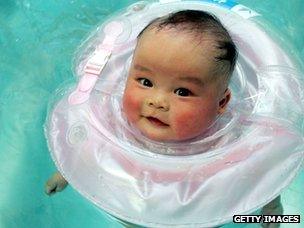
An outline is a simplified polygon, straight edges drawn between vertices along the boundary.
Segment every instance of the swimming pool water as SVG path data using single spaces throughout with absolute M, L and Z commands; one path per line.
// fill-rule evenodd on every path
M 51 1 L 33 0 L 0 0 L 0 162 L 0 227 L 121 227 L 118 223 L 110 218 L 69 187 L 62 193 L 48 198 L 44 193 L 44 183 L 55 169 L 47 148 L 43 132 L 43 126 L 46 114 L 47 104 L 55 90 L 62 82 L 72 79 L 71 61 L 74 52 L 81 41 L 92 30 L 107 16 L 113 12 L 137 1 L 131 0 L 72 0 L 68 1 L 56 0 Z M 280 33 L 279 40 L 286 41 L 292 45 L 292 55 L 298 56 L 301 62 L 304 58 L 304 2 L 300 0 L 274 0 L 262 1 L 240 0 L 239 2 L 261 13 L 271 26 Z M 288 189 L 284 191 L 282 198 L 286 214 L 302 214 L 302 228 L 304 223 L 304 174 L 303 170 Z M 297 225 L 285 225 L 281 227 L 297 227 Z M 237 225 L 230 224 L 226 227 L 234 227 Z

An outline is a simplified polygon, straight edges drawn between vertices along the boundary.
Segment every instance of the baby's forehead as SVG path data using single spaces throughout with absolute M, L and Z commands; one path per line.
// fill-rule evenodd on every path
M 148 30 L 139 40 L 139 44 L 136 51 L 135 56 L 133 59 L 133 66 L 147 66 L 151 65 L 157 68 L 161 65 L 165 68 L 174 68 L 176 75 L 185 76 L 191 76 L 202 77 L 205 83 L 210 82 L 212 77 L 215 66 L 214 57 L 212 46 L 215 41 L 211 38 L 207 36 L 201 39 L 192 36 L 192 34 L 181 31 L 163 30 Z M 182 39 L 181 36 L 185 36 L 185 39 Z M 137 69 L 142 69 L 141 67 L 137 67 Z M 162 47 L 163 51 L 159 51 Z
M 178 40 L 188 47 L 193 47 L 197 51 L 201 51 L 203 55 L 207 54 L 211 56 L 215 55 L 217 42 L 215 37 L 211 34 L 207 33 L 201 33 L 189 30 L 176 28 L 177 27 L 171 28 L 164 28 L 160 29 L 156 27 L 152 27 L 149 29 L 145 30 L 141 36 L 139 37 L 137 42 L 140 43 L 145 42 L 144 46 L 139 45 L 138 48 L 143 48 L 152 45 L 151 41 L 159 42 L 161 44 L 165 45 L 165 42 L 175 41 Z M 180 39 L 182 37 L 185 39 Z
M 195 30 L 190 29 L 189 27 L 183 26 L 178 26 L 172 27 L 168 26 L 164 27 L 151 26 L 143 32 L 141 36 L 147 36 L 147 34 L 150 36 L 154 36 L 166 34 L 169 34 L 177 36 L 186 36 L 195 40 L 199 40 L 204 39 L 204 40 L 213 39 L 215 38 L 214 34 L 213 34 L 207 30 L 203 32 L 202 31 L 197 29 Z

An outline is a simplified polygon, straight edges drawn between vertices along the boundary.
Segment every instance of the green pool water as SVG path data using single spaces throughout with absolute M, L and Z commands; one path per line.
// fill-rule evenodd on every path
M 48 150 L 43 132 L 43 126 L 46 115 L 47 105 L 55 90 L 61 83 L 72 78 L 71 66 L 73 54 L 82 39 L 106 17 L 115 11 L 135 2 L 130 0 L 54 0 L 50 1 L 34 0 L 0 0 L 0 167 L 0 227 L 57 227 L 122 227 L 117 222 L 91 204 L 73 189 L 69 187 L 62 193 L 49 197 L 44 194 L 44 184 L 46 180 L 55 169 Z M 278 38 L 281 42 L 291 43 L 288 47 L 291 54 L 297 57 L 303 67 L 304 51 L 304 0 L 240 0 L 239 2 L 253 9 L 263 15 L 265 22 L 280 34 Z M 282 193 L 282 199 L 286 214 L 302 214 L 302 225 L 285 225 L 281 227 L 304 227 L 304 175 L 303 170 L 289 187 Z M 230 223 L 227 227 L 239 227 Z

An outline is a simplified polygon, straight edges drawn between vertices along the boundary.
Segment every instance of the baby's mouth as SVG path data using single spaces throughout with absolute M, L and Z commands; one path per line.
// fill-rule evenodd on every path
M 169 125 L 165 123 L 154 117 L 146 117 L 147 120 L 154 125 L 159 126 L 169 126 Z

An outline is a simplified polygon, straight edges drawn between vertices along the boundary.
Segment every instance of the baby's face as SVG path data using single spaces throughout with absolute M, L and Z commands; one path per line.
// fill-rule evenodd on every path
M 188 34 L 184 34 L 180 32 L 163 30 L 156 32 L 155 28 L 145 32 L 139 40 L 135 51 L 123 97 L 123 109 L 129 122 L 136 127 L 148 138 L 159 141 L 179 141 L 189 139 L 197 136 L 204 132 L 214 121 L 218 114 L 224 111 L 225 107 L 229 100 L 230 92 L 219 87 L 219 82 L 211 79 L 213 62 L 212 58 L 211 41 L 206 40 L 199 44 Z

